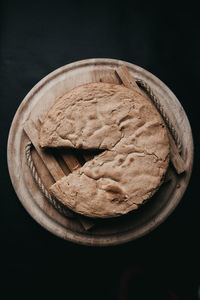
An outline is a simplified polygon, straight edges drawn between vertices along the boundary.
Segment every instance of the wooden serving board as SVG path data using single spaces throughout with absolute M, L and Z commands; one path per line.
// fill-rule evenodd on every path
M 135 65 L 122 61 L 110 59 L 90 59 L 77 62 L 62 67 L 53 72 L 40 81 L 29 93 L 22 102 L 14 118 L 10 131 L 8 142 L 8 163 L 11 179 L 16 192 L 21 202 L 34 219 L 51 232 L 65 239 L 78 243 L 90 245 L 112 245 L 121 243 L 138 238 L 152 230 L 162 222 L 174 209 L 181 199 L 188 184 L 192 170 L 193 156 L 193 143 L 190 125 L 186 115 L 181 105 L 175 96 L 164 83 L 147 71 Z M 132 212 L 125 216 L 106 220 L 88 220 L 89 227 L 85 226 L 83 221 L 78 217 L 72 218 L 65 217 L 56 210 L 43 195 L 34 181 L 27 165 L 24 153 L 25 147 L 29 140 L 23 129 L 27 120 L 32 120 L 37 127 L 39 127 L 43 117 L 56 99 L 72 88 L 85 83 L 101 81 L 122 84 L 116 73 L 116 69 L 122 65 L 126 66 L 133 77 L 146 81 L 160 101 L 166 112 L 169 116 L 182 142 L 182 147 L 181 158 L 185 164 L 185 173 L 178 175 L 171 163 L 167 173 L 166 181 L 152 199 L 136 211 Z M 73 168 L 79 167 L 87 160 L 91 159 L 94 154 L 86 152 L 80 153 L 75 153 L 70 150 L 64 150 L 56 158 L 63 173 L 68 174 L 73 171 Z M 55 182 L 54 173 L 50 172 L 45 165 L 38 154 L 34 149 L 32 155 L 35 164 L 39 174 L 47 188 Z

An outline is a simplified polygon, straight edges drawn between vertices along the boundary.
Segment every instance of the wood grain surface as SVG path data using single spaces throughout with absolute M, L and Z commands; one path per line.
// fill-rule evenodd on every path
M 22 102 L 14 118 L 10 131 L 8 143 L 8 163 L 11 179 L 16 192 L 21 202 L 32 217 L 44 227 L 54 234 L 67 240 L 88 245 L 113 245 L 118 244 L 135 239 L 151 231 L 167 218 L 179 203 L 188 184 L 192 170 L 193 156 L 193 143 L 190 125 L 186 115 L 181 105 L 175 96 L 164 83 L 147 71 L 133 64 L 118 60 L 108 59 L 89 59 L 64 66 L 54 71 L 39 82 L 29 93 Z M 133 213 L 130 213 L 126 216 L 102 221 L 94 219 L 95 225 L 86 232 L 81 223 L 76 219 L 68 219 L 59 214 L 48 202 L 39 190 L 31 175 L 25 159 L 24 150 L 29 139 L 26 135 L 23 130 L 26 121 L 31 120 L 38 125 L 38 118 L 42 122 L 44 115 L 57 98 L 64 94 L 68 90 L 81 84 L 100 81 L 122 84 L 120 79 L 116 72 L 117 68 L 121 66 L 126 66 L 131 77 L 135 76 L 147 82 L 155 94 L 160 100 L 167 114 L 171 116 L 171 120 L 182 142 L 182 149 L 181 158 L 184 162 L 185 173 L 179 175 L 171 164 L 166 175 L 167 180 L 151 200 Z M 59 162 L 59 176 L 50 167 L 50 173 L 46 165 L 46 161 L 40 158 L 34 159 L 37 157 L 37 153 L 33 151 L 33 158 L 40 174 L 44 180 L 47 187 L 60 176 L 74 170 L 74 168 L 80 167 L 80 162 L 78 158 L 71 153 L 61 153 L 61 159 Z M 85 160 L 91 159 L 94 154 L 86 153 L 82 155 Z M 33 130 L 29 130 L 29 135 L 34 134 L 34 125 Z M 69 155 L 72 155 L 70 161 L 69 165 Z M 44 179 L 48 176 L 48 180 Z M 27 133 L 27 127 L 25 127 Z

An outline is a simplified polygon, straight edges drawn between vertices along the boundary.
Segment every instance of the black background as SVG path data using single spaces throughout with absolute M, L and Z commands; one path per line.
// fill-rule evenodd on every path
M 157 289 L 158 282 L 162 282 L 173 290 L 179 299 L 197 299 L 197 289 L 200 284 L 199 271 L 199 243 L 200 207 L 198 194 L 199 168 L 199 142 L 198 138 L 199 120 L 199 97 L 200 41 L 199 36 L 200 24 L 198 10 L 192 3 L 178 5 L 167 2 L 155 3 L 151 1 L 147 4 L 143 2 L 110 1 L 94 3 L 71 1 L 45 1 L 41 2 L 29 1 L 4 1 L 1 5 L 1 31 L 0 35 L 1 49 L 0 90 L 1 98 L 1 148 L 1 201 L 0 218 L 1 264 L 2 288 L 6 287 L 7 295 L 14 292 L 16 297 L 24 295 L 35 298 L 39 295 L 61 297 L 67 299 L 87 298 L 98 299 L 120 299 L 120 291 L 128 270 L 139 268 L 150 278 L 143 281 L 140 297 L 136 296 L 130 299 L 149 299 Z M 57 238 L 37 224 L 22 207 L 12 187 L 7 169 L 6 154 L 6 145 L 10 124 L 19 105 L 31 88 L 43 77 L 60 66 L 80 59 L 103 57 L 121 59 L 138 65 L 148 70 L 165 82 L 175 94 L 184 108 L 190 121 L 193 133 L 195 146 L 195 156 L 193 172 L 189 186 L 181 202 L 174 212 L 166 221 L 150 234 L 136 241 L 115 247 L 95 248 L 77 245 Z M 149 297 L 142 298 L 142 293 L 150 291 Z

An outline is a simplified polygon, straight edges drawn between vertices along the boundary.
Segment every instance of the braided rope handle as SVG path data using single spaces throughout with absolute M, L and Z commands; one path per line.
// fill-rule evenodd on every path
M 54 207 L 57 210 L 63 215 L 69 217 L 74 217 L 74 213 L 67 208 L 66 208 L 59 203 L 56 198 L 52 197 L 52 196 L 45 187 L 37 171 L 32 158 L 31 151 L 33 147 L 32 143 L 30 141 L 25 147 L 25 155 L 27 163 L 27 164 L 36 183 L 41 191 L 44 195 Z
M 136 79 L 136 83 L 137 83 L 146 90 L 150 98 L 155 106 L 156 107 L 163 118 L 174 139 L 174 140 L 179 151 L 180 153 L 182 149 L 182 144 L 180 139 L 177 133 L 177 132 L 168 116 L 164 110 L 164 109 L 157 97 L 154 94 L 152 90 L 148 84 L 142 80 L 140 79 Z
M 76 213 L 74 213 L 67 208 L 63 206 L 58 202 L 56 198 L 52 197 L 52 196 L 45 187 L 37 171 L 32 158 L 31 151 L 31 150 L 33 146 L 31 142 L 30 142 L 26 145 L 25 150 L 25 154 L 28 166 L 35 181 L 41 191 L 44 195 L 54 207 L 56 209 L 63 215 L 69 217 L 74 217 Z M 172 123 L 167 115 L 164 110 L 160 102 L 146 82 L 140 79 L 136 79 L 136 82 L 147 91 L 148 94 L 153 103 L 158 110 L 162 116 L 174 139 L 179 151 L 181 151 L 182 147 L 182 145 L 179 137 Z

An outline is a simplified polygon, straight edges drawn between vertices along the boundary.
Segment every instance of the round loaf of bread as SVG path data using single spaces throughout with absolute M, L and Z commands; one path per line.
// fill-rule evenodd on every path
M 91 217 L 109 218 L 125 214 L 135 209 L 154 194 L 161 185 L 169 163 L 169 141 L 166 127 L 162 118 L 149 99 L 136 91 L 131 90 L 123 86 L 106 83 L 89 83 L 72 89 L 58 99 L 48 112 L 40 129 L 40 147 L 66 147 L 88 149 L 100 149 L 104 151 L 87 162 L 79 169 L 57 181 L 50 189 L 53 195 L 61 202 L 75 212 Z

